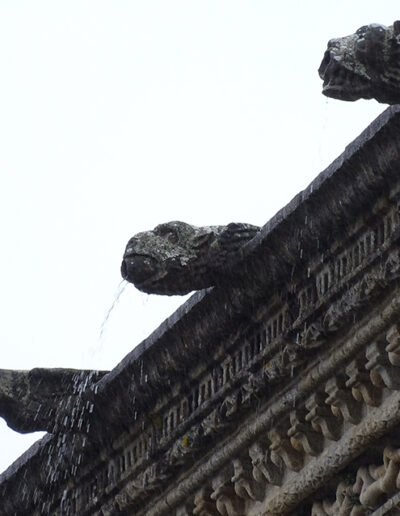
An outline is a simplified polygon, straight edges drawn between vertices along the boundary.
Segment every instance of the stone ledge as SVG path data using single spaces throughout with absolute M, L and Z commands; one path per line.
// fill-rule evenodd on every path
M 133 376 L 140 385 L 140 375 L 147 375 L 146 393 L 141 393 L 148 404 L 153 392 L 156 397 L 160 388 L 165 389 L 165 377 L 183 365 L 191 362 L 199 347 L 205 352 L 204 342 L 212 344 L 249 314 L 248 307 L 274 283 L 279 285 L 291 272 L 293 267 L 302 267 L 310 253 L 315 251 L 315 234 L 328 234 L 330 241 L 333 233 L 332 226 L 338 226 L 338 217 L 351 217 L 357 209 L 369 204 L 374 197 L 376 189 L 381 190 L 394 172 L 393 165 L 400 166 L 400 143 L 397 136 L 400 131 L 400 106 L 395 106 L 388 109 L 379 117 L 323 172 L 302 192 L 265 225 L 254 239 L 244 246 L 237 263 L 232 263 L 230 271 L 240 279 L 243 269 L 246 275 L 241 285 L 222 288 L 213 288 L 195 294 L 148 338 L 138 346 L 108 375 L 98 383 L 99 397 L 114 389 L 119 390 Z M 300 261 L 296 235 L 301 235 L 302 258 Z M 365 173 L 366 163 L 374 163 L 377 167 Z M 378 153 L 382 155 L 380 170 L 376 162 Z M 312 219 L 315 223 L 311 231 L 309 226 Z M 159 370 L 160 361 L 163 365 L 162 374 Z M 190 331 L 189 340 L 184 337 Z M 156 355 L 156 360 L 151 359 L 152 354 Z M 286 245 L 292 246 L 288 252 Z M 141 371 L 138 364 L 143 364 Z
M 215 361 L 212 355 L 219 348 L 223 354 L 225 342 L 243 327 L 258 324 L 261 318 L 256 311 L 265 304 L 268 291 L 281 293 L 286 286 L 289 292 L 288 278 L 294 278 L 301 284 L 307 276 L 307 267 L 323 247 L 328 248 L 334 235 L 343 230 L 359 211 L 368 208 L 377 195 L 389 190 L 400 166 L 400 143 L 398 137 L 400 126 L 400 107 L 393 107 L 384 112 L 337 160 L 267 224 L 256 238 L 244 247 L 237 262 L 231 264 L 231 270 L 237 278 L 237 283 L 197 293 L 151 335 L 129 354 L 114 370 L 97 383 L 93 396 L 96 407 L 98 425 L 95 418 L 89 437 L 107 427 L 107 439 L 116 443 L 122 434 L 129 435 L 131 427 L 138 427 L 134 414 L 143 414 L 157 406 L 161 397 L 172 395 L 169 379 L 176 377 L 176 370 L 189 370 L 195 358 L 204 355 Z M 4 494 L 32 468 L 35 461 L 41 461 L 48 451 L 59 447 L 61 436 L 48 437 L 17 462 L 0 477 L 0 491 Z M 199 464 L 198 469 L 182 482 L 177 492 L 172 491 L 145 514 L 170 514 L 170 507 L 182 502 L 184 497 L 193 491 L 206 473 Z M 71 434 L 65 435 L 69 453 L 56 465 L 60 471 L 67 471 L 68 455 L 77 454 L 83 457 L 84 470 L 80 470 L 85 484 L 90 482 L 96 446 L 82 440 L 73 446 Z M 233 437 L 224 449 L 216 452 L 208 461 L 207 475 L 211 475 L 226 463 L 244 444 L 253 439 L 260 430 L 250 424 L 237 445 Z M 118 460 L 123 460 L 109 444 L 110 448 L 102 452 L 101 459 L 106 466 L 106 482 L 111 486 Z M 315 386 L 316 378 L 332 374 L 331 365 L 322 364 L 316 376 L 300 379 L 296 387 L 297 397 L 304 388 L 307 392 Z M 35 479 L 37 490 L 54 491 L 53 506 L 57 501 L 57 497 L 64 499 L 62 478 L 50 485 L 46 484 L 46 475 Z M 298 398 L 282 389 L 279 403 L 288 409 Z M 257 418 L 262 422 L 269 416 L 279 417 L 282 412 L 272 413 L 269 408 Z M 347 342 L 338 353 L 338 365 L 347 351 Z M 398 310 L 398 298 L 394 297 L 392 309 Z M 111 498 L 117 487 L 110 488 L 106 495 Z M 16 505 L 23 501 L 16 499 L 9 502 Z M 278 315 L 273 324 L 280 325 Z M 106 514 L 106 505 L 101 510 Z M 77 474 L 73 468 L 72 477 Z

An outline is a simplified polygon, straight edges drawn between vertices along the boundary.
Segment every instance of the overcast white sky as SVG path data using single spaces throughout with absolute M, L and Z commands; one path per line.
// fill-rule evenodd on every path
M 325 168 L 385 107 L 374 102 L 343 103 L 323 98 L 317 70 L 329 38 L 352 33 L 360 26 L 374 21 L 389 25 L 400 16 L 398 0 L 275 1 L 259 0 L 152 0 L 32 1 L 0 0 L 0 218 L 1 222 L 0 313 L 1 368 L 66 367 L 111 369 L 184 300 L 146 295 L 128 285 L 107 321 L 100 339 L 100 329 L 120 283 L 119 267 L 126 242 L 135 233 L 169 220 L 182 220 L 199 225 L 244 222 L 262 225 Z M 27 448 L 37 435 L 22 436 L 10 430 L 0 419 L 0 472 Z

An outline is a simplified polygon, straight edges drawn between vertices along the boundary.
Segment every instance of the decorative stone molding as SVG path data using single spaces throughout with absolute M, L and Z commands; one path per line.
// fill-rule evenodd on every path
M 301 453 L 303 453 L 315 456 L 319 455 L 323 449 L 323 437 L 319 432 L 314 429 L 310 423 L 306 421 L 306 417 L 307 413 L 305 409 L 301 410 L 297 409 L 290 412 L 290 421 L 292 425 L 289 429 L 287 433 L 290 439 L 290 443 L 293 448 Z
M 235 476 L 231 478 L 233 472 L 231 467 L 229 465 L 217 475 L 212 481 L 213 491 L 210 498 L 215 501 L 216 508 L 219 514 L 223 516 L 242 516 L 244 513 L 244 503 L 241 497 L 238 496 L 236 490 L 236 484 L 232 485 L 232 478 L 236 478 Z
M 336 514 L 340 511 L 353 515 L 364 515 L 377 508 L 382 504 L 382 500 L 392 496 L 400 490 L 400 450 L 387 445 L 383 450 L 383 464 L 379 465 L 374 464 L 370 464 L 359 467 L 356 473 L 356 478 L 354 484 L 348 484 L 340 483 L 336 492 L 336 500 L 332 504 L 328 501 L 316 502 L 313 505 L 313 510 L 312 514 L 319 515 L 330 515 Z
M 363 137 L 242 249 L 240 260 L 229 265 L 238 282 L 196 294 L 184 306 L 86 394 L 93 408 L 80 414 L 82 432 L 61 432 L 45 439 L 0 478 L 0 499 L 5 500 L 2 514 L 106 515 L 160 516 L 193 514 L 201 516 L 284 515 L 301 509 L 306 514 L 327 514 L 358 510 L 358 505 L 376 503 L 373 493 L 382 494 L 375 512 L 398 494 L 392 488 L 397 446 L 391 433 L 400 426 L 400 362 L 399 358 L 400 284 L 400 182 L 397 177 L 400 164 L 400 110 L 395 107 L 381 117 Z M 368 454 L 369 446 L 378 446 L 387 437 L 382 449 L 382 464 Z M 362 467 L 375 464 L 370 482 Z M 361 471 L 353 481 L 340 475 Z
M 194 506 L 193 515 L 198 516 L 218 516 L 219 514 L 215 505 L 211 498 L 212 491 L 206 488 L 202 488 L 195 494 L 194 499 Z

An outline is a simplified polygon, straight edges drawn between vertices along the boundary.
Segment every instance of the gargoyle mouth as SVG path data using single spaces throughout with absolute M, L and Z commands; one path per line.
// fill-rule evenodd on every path
M 369 80 L 355 73 L 343 66 L 332 51 L 327 50 L 322 61 L 318 71 L 319 75 L 323 81 L 323 86 L 322 93 L 328 97 L 346 101 L 353 101 L 362 98 L 371 98 L 371 94 L 370 89 L 371 85 Z
M 124 279 L 132 283 L 139 285 L 151 279 L 160 271 L 156 260 L 151 256 L 135 254 L 126 254 L 123 258 L 121 266 L 121 274 Z

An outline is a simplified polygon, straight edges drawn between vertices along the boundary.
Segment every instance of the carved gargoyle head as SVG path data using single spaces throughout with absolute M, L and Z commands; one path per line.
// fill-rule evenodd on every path
M 21 433 L 25 433 L 37 431 L 46 431 L 53 433 L 64 431 L 76 432 L 80 430 L 83 417 L 90 414 L 85 408 L 93 385 L 105 375 L 107 371 L 98 371 L 66 369 L 54 369 L 36 368 L 29 371 L 12 370 L 0 369 L 0 417 L 5 419 L 9 427 Z
M 400 21 L 396 21 L 393 25 L 388 27 L 377 24 L 372 24 L 361 27 L 352 35 L 330 40 L 318 72 L 323 81 L 323 95 L 341 100 L 354 101 L 361 98 L 368 99 L 375 98 L 378 102 L 392 104 L 400 103 Z
M 197 227 L 177 220 L 159 225 L 153 230 L 139 233 L 130 239 L 126 247 L 121 267 L 121 273 L 123 278 L 132 283 L 142 292 L 169 295 L 183 294 L 215 285 L 228 256 L 249 240 L 258 232 L 259 228 L 248 224 L 229 224 L 225 226 L 213 226 Z

